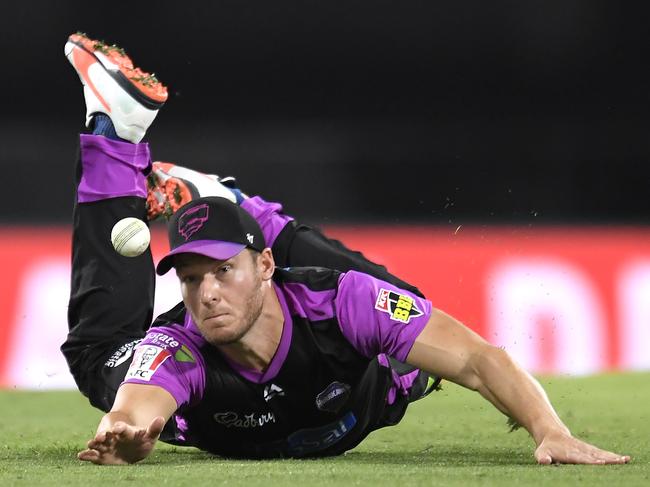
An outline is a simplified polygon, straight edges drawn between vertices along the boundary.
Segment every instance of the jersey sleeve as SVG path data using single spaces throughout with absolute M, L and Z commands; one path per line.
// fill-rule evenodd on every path
M 264 235 L 265 241 L 267 247 L 272 247 L 277 237 L 288 222 L 292 221 L 293 218 L 282 213 L 283 208 L 281 204 L 272 202 L 268 202 L 259 196 L 255 196 L 246 199 L 241 203 L 241 207 L 254 217 L 260 226 Z
M 163 388 L 173 396 L 179 408 L 195 404 L 203 395 L 205 388 L 205 364 L 203 358 L 188 332 L 184 329 L 171 327 L 153 327 L 135 349 L 132 361 L 123 383 L 156 385 Z
M 369 357 L 384 353 L 404 362 L 417 337 L 423 329 L 431 316 L 432 305 L 429 301 L 414 294 L 366 274 L 354 271 L 349 271 L 341 276 L 335 303 L 337 316 L 342 333 L 358 352 Z

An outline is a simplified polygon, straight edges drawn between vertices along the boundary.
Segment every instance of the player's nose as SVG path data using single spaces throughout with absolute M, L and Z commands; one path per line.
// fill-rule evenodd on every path
M 208 305 L 213 304 L 220 300 L 220 288 L 218 280 L 211 275 L 206 275 L 203 279 L 199 288 L 200 297 L 203 304 Z

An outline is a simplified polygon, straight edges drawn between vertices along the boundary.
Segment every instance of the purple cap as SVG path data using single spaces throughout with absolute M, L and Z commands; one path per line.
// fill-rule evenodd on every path
M 206 256 L 218 260 L 226 260 L 235 256 L 245 248 L 251 248 L 261 252 L 265 247 L 265 243 L 263 233 L 256 220 L 247 212 L 238 205 L 225 198 L 217 197 L 207 197 L 194 200 L 181 208 L 173 215 L 168 224 L 168 234 L 171 251 L 160 261 L 156 269 L 157 274 L 162 275 L 169 271 L 174 265 L 174 256 L 183 253 L 192 253 Z

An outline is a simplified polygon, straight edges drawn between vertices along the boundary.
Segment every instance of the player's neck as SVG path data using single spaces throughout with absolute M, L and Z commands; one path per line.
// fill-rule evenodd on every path
M 273 286 L 269 286 L 265 295 L 261 314 L 249 330 L 241 339 L 234 343 L 218 346 L 219 350 L 230 360 L 248 369 L 259 371 L 264 371 L 269 365 L 279 347 L 284 325 L 284 315 L 276 291 Z

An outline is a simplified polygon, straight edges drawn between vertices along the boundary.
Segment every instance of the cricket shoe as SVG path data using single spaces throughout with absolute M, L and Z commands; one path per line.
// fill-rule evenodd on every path
M 221 178 L 215 175 L 205 174 L 171 163 L 157 161 L 152 163 L 152 169 L 147 178 L 148 193 L 147 198 L 147 216 L 150 221 L 162 216 L 168 219 L 180 208 L 194 199 L 201 197 L 213 196 L 224 197 L 235 203 L 237 199 L 234 189 L 236 188 L 235 179 L 231 177 Z
M 119 137 L 134 143 L 140 142 L 162 106 L 168 98 L 167 88 L 156 78 L 155 74 L 149 74 L 134 66 L 132 61 L 122 48 L 99 41 L 89 39 L 84 33 L 77 33 L 70 36 L 64 47 L 65 55 L 77 72 L 84 87 L 84 96 L 86 104 L 86 127 L 90 127 L 94 114 L 101 113 L 109 116 Z

